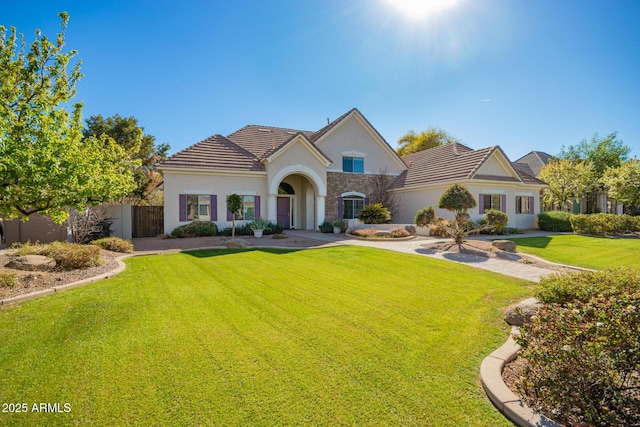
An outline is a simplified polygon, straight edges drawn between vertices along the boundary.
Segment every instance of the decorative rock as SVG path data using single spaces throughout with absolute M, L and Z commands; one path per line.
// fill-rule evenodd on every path
M 537 314 L 537 310 L 543 305 L 536 298 L 530 298 L 514 306 L 508 308 L 505 314 L 505 320 L 509 325 L 516 326 L 520 326 L 531 321 L 531 317 Z
M 406 231 L 410 233 L 410 234 L 414 236 L 417 235 L 417 231 L 415 226 L 411 225 L 409 225 L 404 227 Z
M 508 252 L 516 252 L 516 243 L 512 241 L 508 240 L 496 240 L 492 242 L 492 246 L 493 246 L 501 250 Z
M 239 239 L 237 238 L 227 241 L 226 244 L 225 244 L 227 248 L 246 248 L 250 246 L 249 242 L 243 239 Z
M 28 271 L 49 271 L 56 267 L 56 261 L 52 259 L 45 256 L 39 255 L 26 255 L 24 256 L 20 256 L 8 263 L 6 267 L 19 270 Z

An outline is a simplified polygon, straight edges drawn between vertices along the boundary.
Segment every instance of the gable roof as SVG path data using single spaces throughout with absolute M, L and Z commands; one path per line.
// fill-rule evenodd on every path
M 159 167 L 160 169 L 173 168 L 207 169 L 224 170 L 253 171 L 266 171 L 265 166 L 260 163 L 255 155 L 249 151 L 223 136 L 216 134 L 181 151 L 171 156 L 162 162 Z
M 475 150 L 458 143 L 453 143 L 410 154 L 402 158 L 408 169 L 398 176 L 391 186 L 393 190 L 407 187 L 424 186 L 442 183 L 465 181 L 474 179 L 544 185 L 543 182 L 514 168 L 512 164 L 499 146 L 496 146 Z M 515 176 L 478 175 L 478 171 L 486 161 L 499 152 L 511 166 Z
M 532 176 L 537 177 L 540 173 L 541 168 L 549 163 L 549 161 L 554 158 L 547 153 L 539 151 L 531 151 L 531 152 L 522 157 L 514 162 L 514 166 L 519 170 L 524 172 Z
M 292 129 L 267 126 L 248 125 L 228 135 L 227 138 L 243 148 L 254 154 L 258 158 L 263 158 L 267 152 L 273 152 L 300 133 L 309 138 L 314 132 Z

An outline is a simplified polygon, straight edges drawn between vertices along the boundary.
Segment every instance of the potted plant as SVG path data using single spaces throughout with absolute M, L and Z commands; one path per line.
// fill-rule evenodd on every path
M 340 234 L 345 226 L 345 222 L 343 219 L 339 219 L 333 223 L 333 233 L 336 234 Z
M 271 230 L 271 221 L 260 217 L 253 220 L 249 225 L 254 234 L 254 237 L 261 238 L 265 230 Z

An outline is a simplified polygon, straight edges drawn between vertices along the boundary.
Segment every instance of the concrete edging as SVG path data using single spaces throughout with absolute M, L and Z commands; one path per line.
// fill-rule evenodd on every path
M 518 327 L 513 326 L 509 337 L 504 344 L 484 359 L 480 367 L 480 375 L 482 385 L 487 395 L 495 407 L 510 420 L 520 427 L 562 427 L 543 415 L 537 413 L 529 407 L 514 393 L 507 386 L 504 382 L 502 376 L 503 369 L 506 364 L 516 358 L 518 352 L 521 347 L 513 340 L 513 335 L 517 335 L 519 331 Z

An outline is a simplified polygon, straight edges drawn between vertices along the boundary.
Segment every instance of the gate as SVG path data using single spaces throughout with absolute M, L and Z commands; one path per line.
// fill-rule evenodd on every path
M 145 237 L 155 237 L 163 233 L 164 223 L 163 206 L 132 206 L 132 238 Z

